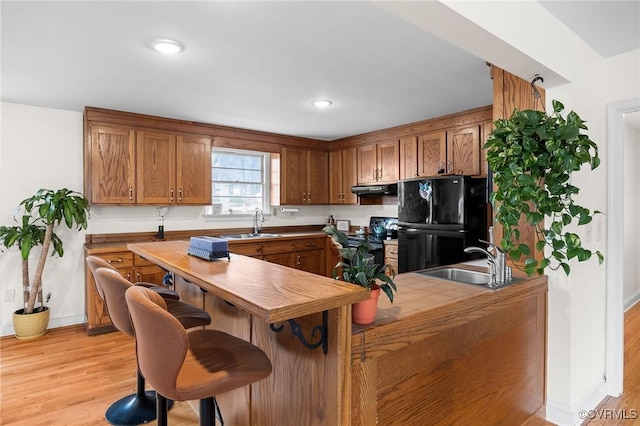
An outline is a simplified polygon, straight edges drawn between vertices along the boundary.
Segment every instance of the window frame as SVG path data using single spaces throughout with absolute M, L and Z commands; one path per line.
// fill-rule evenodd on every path
M 271 153 L 267 152 L 229 148 L 216 147 L 212 147 L 211 152 L 212 161 L 210 178 L 212 183 L 211 188 L 212 204 L 204 208 L 204 217 L 220 219 L 231 218 L 246 217 L 253 216 L 255 212 L 239 213 L 214 213 L 213 208 L 215 182 L 213 177 L 214 173 L 214 164 L 213 157 L 215 153 L 229 153 L 239 155 L 254 156 L 261 157 L 262 167 L 262 176 L 260 184 L 263 186 L 262 197 L 262 204 L 261 208 L 265 216 L 269 215 L 270 209 L 271 173 Z

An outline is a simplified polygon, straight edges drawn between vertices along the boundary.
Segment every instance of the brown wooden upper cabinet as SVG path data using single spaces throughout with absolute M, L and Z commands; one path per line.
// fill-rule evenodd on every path
M 483 171 L 481 164 L 481 125 L 471 125 L 451 129 L 446 131 L 442 130 L 427 133 L 418 137 L 417 146 L 417 176 L 434 176 L 440 174 L 456 174 L 474 176 L 481 175 Z
M 400 179 L 407 179 L 420 176 L 418 174 L 418 138 L 414 136 L 402 138 L 399 142 L 400 146 Z
M 377 183 L 391 183 L 396 182 L 399 178 L 399 143 L 397 139 L 396 141 L 382 142 L 374 144 L 359 146 L 357 155 L 358 159 L 358 184 Z
M 356 148 L 346 149 L 331 151 L 329 155 L 329 204 L 350 204 L 354 205 L 358 203 L 357 195 L 351 193 L 351 187 L 357 185 L 357 171 Z
M 96 125 L 90 127 L 87 160 L 90 164 L 85 176 L 85 192 L 90 189 L 88 196 L 92 204 L 172 204 L 211 205 L 211 140 L 209 136 L 191 135 L 178 135 L 168 132 L 149 130 L 135 130 L 129 127 Z
M 292 204 L 296 205 L 305 204 L 329 204 L 328 175 L 329 167 L 328 152 L 322 151 L 307 150 L 295 148 L 283 147 L 281 154 L 281 204 Z

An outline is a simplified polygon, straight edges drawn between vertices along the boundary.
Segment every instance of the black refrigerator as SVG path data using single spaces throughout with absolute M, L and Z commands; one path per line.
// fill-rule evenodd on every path
M 398 273 L 407 272 L 456 263 L 482 257 L 480 253 L 467 254 L 462 250 L 469 246 L 485 246 L 478 241 L 487 239 L 487 215 L 488 189 L 486 179 L 463 176 L 444 176 L 438 177 L 401 180 L 398 187 Z

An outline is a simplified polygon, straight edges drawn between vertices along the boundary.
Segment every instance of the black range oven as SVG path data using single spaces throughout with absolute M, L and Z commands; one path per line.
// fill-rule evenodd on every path
M 368 240 L 372 247 L 371 253 L 374 255 L 374 262 L 377 264 L 384 265 L 384 245 L 383 240 L 388 239 L 397 238 L 398 228 L 398 219 L 394 217 L 371 217 L 369 224 L 369 234 L 365 235 L 348 235 L 349 247 L 356 248 L 364 239 Z

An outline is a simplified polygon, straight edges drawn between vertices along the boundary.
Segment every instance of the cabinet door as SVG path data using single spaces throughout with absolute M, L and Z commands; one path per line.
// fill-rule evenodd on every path
M 428 133 L 418 138 L 418 176 L 436 176 L 440 170 L 446 171 L 446 153 L 447 135 L 445 131 L 437 131 Z
M 396 140 L 377 144 L 378 169 L 377 178 L 378 182 L 383 182 L 387 183 L 392 182 L 396 182 L 399 178 L 399 142 Z
M 157 266 L 144 266 L 140 267 L 135 267 L 133 271 L 132 281 L 133 283 L 140 282 L 152 283 L 153 284 L 162 285 L 164 276 L 165 276 L 165 271 L 161 268 Z
M 284 253 L 265 254 L 264 259 L 265 261 L 293 268 L 297 267 L 296 266 L 296 256 L 294 252 Z
M 329 204 L 342 204 L 343 184 L 343 176 L 342 151 L 339 150 L 329 152 Z
M 211 139 L 205 136 L 191 135 L 181 135 L 177 137 L 177 162 L 176 166 L 177 176 L 177 197 L 176 201 L 178 204 L 201 205 L 211 205 L 212 201 L 212 196 L 211 143 Z
M 375 183 L 376 181 L 377 157 L 377 150 L 375 144 L 358 146 L 357 159 L 358 157 L 358 171 L 357 180 L 358 184 Z
M 93 335 L 112 331 L 116 329 L 111 322 L 105 303 L 99 295 L 96 289 L 94 279 L 90 269 L 86 265 L 85 280 L 85 311 L 87 323 L 86 326 L 88 335 Z M 133 254 L 129 252 L 100 253 L 100 257 L 116 267 L 119 273 L 124 277 L 130 280 L 133 275 Z
M 137 203 L 144 204 L 171 204 L 175 202 L 175 192 L 176 186 L 175 171 L 176 157 L 175 153 L 176 145 L 176 138 L 173 134 L 143 131 L 138 131 L 136 137 L 136 173 L 137 177 L 136 184 Z
M 417 144 L 417 137 L 409 137 L 400 139 L 400 179 L 406 179 L 418 176 L 417 174 L 418 166 L 417 151 L 418 153 Z
M 302 270 L 320 275 L 325 275 L 326 271 L 326 253 L 324 248 L 322 249 L 309 250 L 296 253 L 296 269 Z
M 281 162 L 281 174 L 282 178 L 281 195 L 281 204 L 306 204 L 307 180 L 307 154 L 306 150 L 286 147 L 282 149 Z
M 97 204 L 130 204 L 135 202 L 135 134 L 132 129 L 120 127 L 91 126 L 90 154 L 91 172 L 90 182 L 86 185 L 91 191 L 90 202 Z
M 342 187 L 343 185 L 342 204 L 358 205 L 358 200 L 357 195 L 351 192 L 351 187 L 357 185 L 357 163 L 356 148 L 350 148 L 342 151 Z
M 112 324 L 105 304 L 101 297 L 98 294 L 92 274 L 87 265 L 86 269 L 85 284 L 85 311 L 87 322 L 86 328 L 89 335 L 97 334 L 103 332 L 115 330 L 115 328 Z
M 448 162 L 451 166 L 448 172 L 457 174 L 474 176 L 480 174 L 480 127 L 477 125 L 456 129 L 448 132 L 447 151 L 447 156 Z
M 351 204 L 356 205 L 358 200 L 356 195 L 351 192 L 351 187 L 357 185 L 357 171 L 356 148 L 343 149 L 345 150 L 332 151 L 330 154 L 329 180 L 330 186 L 330 204 Z
M 308 170 L 307 175 L 307 181 L 306 200 L 307 204 L 329 204 L 329 187 L 328 183 L 329 169 L 329 165 L 328 152 L 324 151 L 307 151 L 307 166 Z

